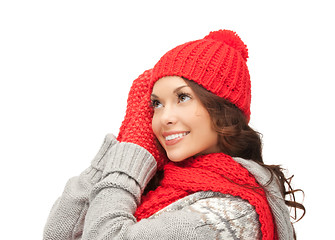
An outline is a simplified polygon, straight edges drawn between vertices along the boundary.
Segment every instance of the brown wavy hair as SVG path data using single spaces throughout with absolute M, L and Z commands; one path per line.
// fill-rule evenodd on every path
M 302 219 L 305 214 L 305 207 L 296 201 L 295 193 L 299 191 L 304 192 L 300 189 L 293 189 L 291 184 L 292 176 L 287 178 L 284 174 L 280 165 L 268 165 L 264 164 L 262 156 L 262 147 L 261 134 L 252 129 L 248 124 L 247 118 L 245 116 L 235 105 L 224 99 L 210 92 L 193 81 L 188 80 L 184 78 L 184 79 L 187 84 L 193 91 L 207 110 L 211 117 L 213 126 L 219 136 L 218 140 L 218 144 L 222 152 L 232 157 L 238 157 L 249 160 L 253 160 L 269 170 L 271 174 L 268 184 L 271 183 L 274 178 L 278 179 L 280 187 L 281 194 L 287 206 L 294 209 L 294 214 L 293 218 L 296 222 Z M 297 208 L 303 211 L 301 217 L 297 220 Z

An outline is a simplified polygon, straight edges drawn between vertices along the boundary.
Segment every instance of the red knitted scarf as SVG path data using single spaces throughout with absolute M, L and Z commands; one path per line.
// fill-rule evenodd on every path
M 222 153 L 215 153 L 188 159 L 179 163 L 169 162 L 164 168 L 164 176 L 159 187 L 155 190 L 142 197 L 142 201 L 135 214 L 138 221 L 148 217 L 172 203 L 186 196 L 199 191 L 213 191 L 240 197 L 254 206 L 259 218 L 263 240 L 272 240 L 277 238 L 273 217 L 263 189 L 258 184 L 255 179 L 248 171 L 229 156 Z

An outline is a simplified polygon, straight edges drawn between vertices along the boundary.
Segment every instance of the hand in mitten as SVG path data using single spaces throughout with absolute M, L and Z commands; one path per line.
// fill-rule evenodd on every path
M 154 134 L 152 130 L 152 124 L 151 126 L 153 112 L 150 106 L 150 99 L 151 91 L 149 86 L 152 70 L 147 70 L 136 79 L 134 81 L 129 92 L 128 97 L 127 104 L 126 115 L 122 123 L 117 140 L 121 142 L 128 142 L 136 144 L 144 148 L 151 153 L 157 162 L 157 166 L 158 170 L 162 170 L 163 167 L 167 161 L 167 158 L 164 150 L 158 143 Z

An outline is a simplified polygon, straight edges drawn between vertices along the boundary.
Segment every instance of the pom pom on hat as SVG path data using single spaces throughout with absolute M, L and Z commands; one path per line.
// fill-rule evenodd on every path
M 245 61 L 247 61 L 248 55 L 248 51 L 247 47 L 243 42 L 236 32 L 228 30 L 217 30 L 219 31 L 214 31 L 207 35 L 204 39 L 209 39 L 217 41 L 220 41 L 230 46 L 240 52 Z
M 248 52 L 247 47 L 235 32 L 228 30 L 221 30 L 212 32 L 202 39 L 188 42 L 178 46 L 168 52 L 158 61 L 153 70 L 151 81 L 151 88 L 158 79 L 167 76 L 180 76 L 194 81 L 213 93 L 231 102 L 241 110 L 249 122 L 250 118 L 251 86 L 249 72 L 246 64 L 248 56 Z

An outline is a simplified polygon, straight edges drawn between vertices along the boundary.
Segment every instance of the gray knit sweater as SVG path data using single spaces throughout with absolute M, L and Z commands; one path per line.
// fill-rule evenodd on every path
M 261 239 L 260 225 L 257 214 L 253 206 L 241 198 L 214 192 L 199 192 L 188 196 L 170 205 L 148 218 L 137 222 L 133 215 L 140 201 L 143 190 L 156 171 L 156 161 L 148 151 L 132 143 L 119 143 L 112 134 L 107 135 L 101 148 L 89 167 L 79 176 L 70 179 L 67 184 L 62 195 L 53 206 L 45 227 L 43 239 L 47 240 L 68 239 L 194 239 Z M 280 239 L 293 239 L 292 229 L 287 208 L 280 196 L 277 184 L 273 182 L 267 186 L 267 198 L 275 217 Z M 269 178 L 269 173 L 255 162 L 238 158 L 234 159 L 248 169 L 256 178 L 260 184 L 265 184 Z

